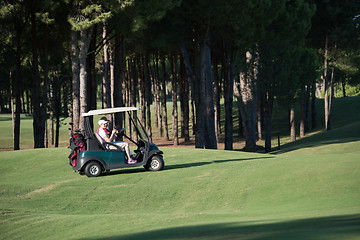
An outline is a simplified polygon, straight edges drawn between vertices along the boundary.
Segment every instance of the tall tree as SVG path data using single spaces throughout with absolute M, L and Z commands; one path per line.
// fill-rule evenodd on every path
M 20 98 L 22 90 L 22 65 L 23 55 L 25 50 L 23 46 L 24 45 L 23 41 L 25 32 L 26 20 L 26 10 L 21 2 L 15 1 L 15 2 L 5 1 L 0 8 L 0 22 L 3 26 L 7 25 L 7 28 L 1 28 L 1 53 L 0 64 L 6 73 L 6 74 L 10 80 L 10 85 L 1 83 L 2 87 L 8 86 L 10 89 L 12 97 L 15 95 L 15 104 L 16 108 L 14 111 L 14 107 L 11 108 L 13 115 L 13 150 L 20 150 L 20 115 L 21 109 Z M 4 95 L 2 90 L 1 96 L 2 100 Z M 13 104 L 13 98 L 10 103 Z M 1 107 L 3 111 L 3 103 Z
M 31 33 L 32 64 L 32 75 L 33 79 L 32 90 L 32 95 L 33 117 L 33 128 L 34 144 L 34 148 L 44 148 L 45 126 L 42 112 L 41 103 L 41 82 L 39 68 L 39 46 L 38 29 L 39 21 L 36 16 L 37 11 L 38 10 L 31 6 L 30 11 Z
M 111 108 L 111 90 L 110 71 L 110 58 L 109 54 L 108 33 L 108 28 L 107 23 L 103 23 L 103 29 L 102 33 L 103 41 L 103 104 L 104 108 Z
M 242 117 L 242 123 L 244 127 L 245 131 L 245 150 L 250 151 L 254 151 L 256 148 L 256 118 L 257 96 L 257 88 L 258 68 L 259 60 L 257 51 L 251 51 L 253 52 L 247 51 L 246 54 L 246 67 L 247 71 L 240 74 L 239 83 L 234 85 L 235 94 L 238 100 L 241 107 L 240 109 Z
M 165 57 L 164 54 L 161 58 L 162 74 L 162 83 L 161 81 L 162 89 L 161 103 L 162 115 L 163 124 L 164 134 L 164 138 L 167 140 L 169 140 L 168 126 L 167 121 L 167 110 L 166 101 L 167 97 L 166 93 L 167 89 L 166 84 L 167 80 L 166 65 L 165 61 Z
M 73 116 L 74 126 L 84 130 L 84 120 L 81 116 L 81 114 L 87 111 L 87 79 L 86 62 L 88 50 L 92 37 L 93 26 L 98 23 L 103 22 L 111 16 L 111 12 L 107 12 L 103 11 L 102 6 L 97 4 L 89 4 L 88 6 L 85 2 L 79 1 L 75 3 L 75 11 L 69 19 L 72 29 L 72 37 L 73 83 L 73 89 L 77 94 L 77 89 L 79 89 L 79 97 L 75 94 L 73 95 L 75 104 L 79 103 L 79 111 L 75 105 L 73 111 Z M 79 77 L 79 83 L 77 80 Z
M 259 96 L 263 101 L 264 111 L 265 135 L 265 152 L 271 151 L 272 115 L 272 110 L 275 97 L 282 99 L 286 94 L 286 102 L 294 103 L 295 94 L 300 86 L 300 78 L 304 82 L 302 85 L 305 90 L 306 78 L 308 76 L 313 79 L 315 79 L 314 75 L 308 74 L 314 72 L 314 65 L 312 68 L 307 63 L 304 51 L 302 48 L 306 36 L 310 30 L 311 18 L 314 12 L 314 8 L 307 3 L 300 0 L 286 2 L 285 7 L 275 20 L 265 29 L 265 36 L 263 40 L 259 42 L 260 65 L 258 82 Z M 290 105 L 292 110 L 294 105 Z
M 211 19 L 215 14 L 213 6 L 209 7 L 209 5 L 196 1 L 183 1 L 182 6 L 183 13 L 182 16 L 186 21 L 192 23 L 186 27 L 193 33 L 195 60 L 194 71 L 189 71 L 191 65 L 186 62 L 187 73 L 194 72 L 194 80 L 192 84 L 193 97 L 195 97 L 196 113 L 195 144 L 196 148 L 202 148 L 217 149 L 217 140 L 215 130 L 214 96 L 211 54 L 211 41 L 210 37 Z M 187 52 L 184 46 L 181 46 L 184 59 L 187 62 Z M 200 16 L 199 13 L 199 9 L 202 9 Z
M 246 145 L 245 149 L 252 151 L 256 149 L 256 109 L 257 103 L 256 84 L 258 57 L 256 44 L 264 37 L 264 28 L 273 21 L 284 8 L 285 0 L 269 1 L 265 0 L 256 2 L 252 1 L 242 1 L 234 0 L 219 3 L 219 9 L 215 10 L 223 14 L 216 14 L 216 21 L 212 21 L 216 28 L 215 34 L 223 36 L 223 43 L 225 47 L 224 55 L 227 62 L 226 67 L 227 71 L 234 69 L 234 74 L 240 76 L 236 82 L 231 86 L 231 79 L 225 79 L 225 84 L 229 86 L 224 89 L 228 89 L 226 94 L 228 99 L 225 103 L 227 125 L 232 121 L 232 111 L 231 94 L 235 94 L 240 105 L 241 117 L 244 129 L 246 141 Z M 232 130 L 230 125 L 228 130 L 225 134 L 226 144 L 228 149 L 232 149 Z M 232 76 L 230 72 L 225 76 Z
M 332 77 L 336 77 L 332 73 L 333 69 L 332 65 L 334 65 L 331 58 L 332 52 L 339 48 L 342 42 L 343 37 L 349 29 L 356 27 L 355 19 L 359 15 L 360 5 L 358 1 L 347 0 L 343 1 L 329 0 L 309 0 L 309 2 L 316 4 L 317 8 L 316 14 L 313 17 L 311 33 L 309 39 L 309 43 L 312 47 L 321 49 L 322 54 L 320 56 L 323 61 L 322 85 L 324 92 L 324 113 L 325 129 L 328 130 L 332 129 L 331 123 L 332 115 L 333 93 L 328 89 L 333 87 L 333 81 Z
M 33 123 L 34 145 L 35 148 L 44 148 L 47 144 L 47 127 L 48 87 L 49 75 L 48 77 L 49 69 L 49 45 L 50 35 L 49 30 L 54 28 L 55 19 L 53 19 L 59 5 L 53 5 L 52 2 L 46 1 L 41 1 L 40 3 L 35 5 L 30 2 L 26 2 L 25 5 L 29 12 L 31 26 L 30 33 L 31 39 L 32 81 L 32 95 L 33 117 Z
M 177 57 L 178 56 L 174 55 L 173 56 L 169 56 L 170 62 L 171 72 L 171 76 L 172 96 L 172 109 L 173 107 L 172 114 L 172 125 L 174 137 L 173 140 L 173 145 L 175 146 L 179 145 L 178 132 L 178 109 L 177 107 L 178 83 L 177 64 Z

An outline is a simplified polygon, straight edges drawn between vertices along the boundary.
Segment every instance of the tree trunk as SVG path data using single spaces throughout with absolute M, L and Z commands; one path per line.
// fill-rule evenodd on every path
M 154 108 L 155 114 L 154 118 L 155 126 L 159 128 L 160 130 L 160 135 L 162 138 L 163 134 L 163 130 L 161 122 L 160 100 L 160 88 L 159 71 L 159 67 L 158 63 L 159 63 L 158 55 L 156 53 L 154 56 Z
M 218 63 L 216 60 L 214 63 L 213 69 L 214 67 L 214 97 L 215 105 L 214 103 L 215 119 L 215 129 L 217 140 L 218 140 L 221 133 L 221 109 L 220 100 L 221 96 L 220 91 L 220 83 L 221 81 L 219 75 L 218 67 Z M 233 91 L 231 88 L 231 92 L 233 92 Z M 232 84 L 231 87 L 232 88 Z
M 258 140 L 262 140 L 262 125 L 263 121 L 261 120 L 265 117 L 263 116 L 264 114 L 263 108 L 264 106 L 264 98 L 265 98 L 264 94 L 260 94 L 260 97 L 258 98 L 257 105 L 257 138 Z
M 196 115 L 195 104 L 195 100 L 193 99 L 191 99 L 191 116 L 192 130 L 192 134 L 195 135 L 196 131 Z
M 204 139 L 204 145 L 206 149 L 217 149 L 217 143 L 215 131 L 214 108 L 214 97 L 213 80 L 211 66 L 211 54 L 209 44 L 209 30 L 210 26 L 209 21 L 204 27 L 200 27 L 199 38 L 199 66 L 200 73 L 199 84 L 199 110 L 197 116 L 197 129 L 198 131 L 196 135 L 200 135 L 199 146 L 203 145 L 201 140 Z
M 145 58 L 144 69 L 145 67 L 145 79 L 146 93 L 145 91 L 146 97 L 146 129 L 148 134 L 150 138 L 150 140 L 152 139 L 152 135 L 151 116 L 151 112 L 150 107 L 152 102 L 151 89 L 151 81 L 149 67 L 149 57 L 148 53 L 146 53 Z
M 238 128 L 239 142 L 243 136 L 244 137 L 243 123 L 242 119 L 241 110 L 241 105 L 238 99 L 237 101 L 237 105 L 238 113 L 237 111 L 238 117 L 239 130 Z
M 96 38 L 97 30 L 96 26 L 94 26 L 91 43 L 90 44 L 89 49 L 89 53 L 87 57 L 87 86 L 87 98 L 88 100 L 87 104 L 88 106 L 88 110 L 93 110 L 97 109 L 97 86 L 96 79 L 95 62 L 96 42 Z
M 12 125 L 13 142 L 14 150 L 19 150 L 21 149 L 17 146 L 16 139 L 15 134 L 16 136 L 15 117 L 14 100 L 14 90 L 13 92 L 14 84 L 12 78 L 12 73 L 11 69 L 9 75 L 10 79 L 10 106 Z
M 130 94 L 131 96 L 131 85 L 133 80 L 131 79 L 133 78 L 132 73 L 132 57 L 129 57 L 127 60 L 127 71 L 125 84 L 126 88 L 125 87 L 126 91 L 125 100 L 126 106 L 132 106 L 131 99 Z M 125 119 L 126 123 L 125 123 L 128 129 L 128 131 L 131 135 L 132 134 L 131 125 L 131 123 L 129 118 L 126 114 Z
M 180 55 L 180 60 L 179 62 L 180 68 L 178 76 L 179 81 L 178 85 L 179 85 L 179 94 L 180 108 L 180 129 L 181 127 L 180 136 L 182 138 L 184 138 L 185 124 L 185 117 L 184 106 L 185 84 L 185 69 L 182 58 Z
M 247 51 L 246 56 L 247 70 L 246 74 L 244 73 L 240 73 L 240 82 L 234 84 L 234 92 L 241 106 L 241 112 L 243 124 L 245 135 L 245 151 L 256 151 L 256 117 L 257 97 L 256 84 L 258 68 L 258 62 L 257 57 Z
M 194 97 L 196 122 L 195 125 L 195 148 L 204 148 L 205 144 L 205 123 L 206 119 L 205 118 L 206 114 L 205 103 L 205 85 L 204 81 L 205 79 L 201 76 L 203 75 L 201 69 L 202 69 L 201 62 L 202 57 L 201 56 L 201 42 L 204 41 L 201 36 L 203 33 L 199 30 L 195 32 L 196 36 L 195 37 L 195 43 L 194 66 L 194 88 L 192 85 L 192 90 L 193 94 L 192 97 Z
M 311 126 L 313 130 L 317 128 L 316 109 L 316 92 L 315 94 L 316 88 L 315 83 L 313 83 L 311 90 L 312 91 L 311 96 L 311 116 L 312 126 Z
M 56 125 L 55 140 L 55 147 L 58 147 L 59 145 L 59 137 L 60 133 L 59 135 L 60 127 L 60 109 L 58 109 L 58 113 L 56 115 Z
M 0 91 L 0 111 L 1 113 L 5 113 L 5 109 L 4 96 L 3 92 L 5 91 Z
M 159 121 L 159 97 L 161 96 L 158 96 L 159 92 L 159 89 L 157 89 L 158 83 L 158 75 L 157 69 L 158 71 L 157 64 L 157 57 L 156 59 L 157 54 L 153 54 L 155 55 L 152 55 L 152 62 L 154 67 L 152 69 L 151 64 L 149 64 L 149 68 L 151 76 L 151 80 L 154 97 L 154 124 L 156 128 L 160 128 Z M 160 135 L 161 137 L 161 132 Z
M 15 117 L 14 100 L 14 93 L 13 89 L 15 84 L 14 83 L 11 69 L 9 73 L 10 87 L 10 108 L 12 119 L 12 126 L 13 142 L 14 150 L 20 150 L 18 149 L 20 148 L 16 149 L 15 146 L 15 130 L 16 132 L 15 123 Z
M 22 92 L 22 78 L 21 63 L 20 50 L 21 46 L 20 39 L 20 31 L 19 29 L 16 33 L 16 35 L 17 47 L 15 56 L 16 58 L 16 63 L 15 68 L 16 66 L 15 73 L 15 95 L 16 107 L 15 114 L 14 129 L 13 134 L 14 132 L 14 150 L 20 150 L 20 98 L 20 92 Z
M 169 56 L 171 68 L 171 74 L 172 94 L 172 104 L 173 108 L 172 113 L 172 122 L 174 139 L 173 140 L 173 145 L 175 146 L 179 145 L 178 132 L 178 118 L 177 99 L 177 72 L 176 67 L 177 61 L 177 57 L 176 55 L 170 56 L 172 55 Z
M 41 120 L 42 124 L 44 127 L 44 147 L 48 148 L 47 119 L 47 112 L 48 100 L 49 96 L 48 95 L 49 91 L 48 87 L 49 83 L 49 79 L 48 75 L 49 71 L 48 52 L 48 43 L 46 38 L 43 43 L 43 52 L 42 56 L 43 60 L 43 71 L 44 79 L 43 84 L 42 101 L 41 99 L 42 104 L 40 110 L 41 108 Z
M 180 91 L 181 111 L 181 135 L 184 139 L 185 142 L 189 141 L 189 90 L 189 82 L 187 76 L 183 59 L 183 57 L 182 56 L 180 62 L 181 68 L 181 72 L 180 83 L 181 81 L 180 87 Z
M 111 103 L 111 107 L 114 107 L 114 96 L 115 88 L 114 83 L 115 85 L 114 68 L 114 59 L 113 61 L 114 56 L 114 52 L 112 48 L 110 46 L 109 51 L 109 75 L 110 83 Z M 114 127 L 115 125 L 114 118 L 114 114 L 112 114 L 112 119 Z
M 67 78 L 65 82 L 64 81 L 61 87 L 62 91 L 62 96 L 60 102 L 60 109 L 61 109 L 63 114 L 65 115 L 68 114 L 69 110 L 69 101 L 71 96 L 71 92 L 70 88 L 71 84 L 71 78 L 69 82 Z
M 325 129 L 328 130 L 328 126 L 329 108 L 329 104 L 328 85 L 328 37 L 327 35 L 325 40 L 324 57 L 324 72 L 323 77 L 324 95 L 324 103 L 325 125 Z
M 161 104 L 162 112 L 162 118 L 163 122 L 164 136 L 166 140 L 169 140 L 168 129 L 167 119 L 167 115 L 166 96 L 166 69 L 165 58 L 163 55 L 161 60 L 162 64 L 162 76 L 163 74 L 162 81 L 162 100 Z
M 114 58 L 114 94 L 113 99 L 114 97 L 114 103 L 113 107 L 122 107 L 123 105 L 123 94 L 122 96 L 123 89 L 123 85 L 126 61 L 125 54 L 125 43 L 123 37 L 118 31 L 119 30 L 115 30 L 115 38 L 114 55 L 113 60 Z M 116 113 L 114 117 L 114 124 L 123 127 L 124 123 L 123 122 L 123 118 L 124 116 L 120 113 Z
M 13 149 L 16 150 L 20 150 L 20 110 L 19 112 L 20 106 L 18 99 L 19 100 L 17 95 L 19 94 L 18 92 L 20 84 L 18 85 L 17 85 L 20 80 L 20 69 L 17 68 L 20 66 L 16 66 L 16 71 L 15 82 L 14 84 L 12 71 L 11 70 L 9 74 L 10 80 L 10 106 L 12 115 L 13 139 Z M 14 93 L 13 89 L 15 88 L 15 95 L 16 109 L 15 111 L 14 104 Z
M 81 115 L 83 113 L 87 112 L 87 94 L 86 96 L 87 90 L 86 91 L 87 85 L 87 79 L 86 62 L 87 54 L 90 43 L 92 36 L 92 28 L 89 29 L 81 31 L 80 54 L 79 52 L 80 65 L 80 125 L 80 129 L 84 130 L 84 119 Z
M 300 106 L 300 138 L 306 137 L 305 136 L 305 124 L 306 118 L 305 120 L 306 114 L 306 105 L 305 107 L 306 95 L 305 97 L 306 93 L 304 87 L 303 88 L 301 91 Z
M 319 99 L 320 99 L 324 98 L 322 97 L 321 84 L 317 83 L 315 83 L 315 87 L 316 93 L 317 94 Z
M 54 143 L 55 147 L 58 147 L 59 143 L 59 131 L 60 125 L 61 105 L 61 93 L 60 74 L 60 70 L 59 70 L 56 77 L 54 77 L 52 86 L 53 92 L 51 99 L 52 101 L 51 107 L 53 114 L 53 121 L 52 119 L 53 125 L 55 121 L 55 139 Z M 63 95 L 65 95 L 65 93 L 63 90 Z M 53 128 L 54 130 L 54 125 Z
M 137 68 L 138 72 L 139 90 L 139 95 L 140 113 L 139 111 L 140 115 L 139 118 L 144 127 L 145 125 L 146 127 L 146 86 L 144 72 L 145 65 L 144 67 L 143 57 L 138 54 L 137 55 Z
M 137 95 L 138 95 L 136 86 L 140 83 L 137 81 L 136 66 L 136 59 L 137 58 L 133 57 L 132 62 L 131 75 L 130 92 L 129 91 L 130 106 L 135 107 L 137 103 Z M 133 139 L 137 139 L 137 133 L 135 129 L 133 129 L 132 132 L 132 137 Z M 129 120 L 129 125 L 127 126 L 131 127 L 131 124 Z M 134 116 L 136 113 L 137 112 L 134 112 Z
M 335 73 L 335 69 L 333 66 L 332 71 L 330 84 L 330 88 L 331 94 L 330 92 L 329 107 L 327 122 L 327 129 L 325 130 L 331 130 L 332 128 L 332 118 L 334 95 L 334 89 Z
M 292 142 L 296 140 L 296 135 L 295 118 L 295 111 L 293 105 L 290 109 L 290 141 Z
M 342 83 L 342 89 L 344 99 L 346 96 L 346 83 L 345 78 L 342 78 L 341 85 Z
M 46 126 L 42 125 L 40 104 L 41 100 L 40 89 L 41 88 L 40 83 L 39 69 L 38 50 L 37 45 L 38 41 L 36 35 L 37 29 L 37 25 L 36 21 L 35 12 L 31 12 L 31 30 L 32 52 L 32 73 L 33 77 L 32 92 L 33 117 L 33 126 L 34 144 L 34 148 L 44 148 L 44 132 Z
M 193 128 L 193 134 L 195 134 L 196 130 L 196 124 L 195 113 L 194 104 L 197 105 L 198 103 L 197 90 L 194 73 L 190 62 L 189 56 L 184 44 L 183 45 L 183 41 L 181 44 L 181 52 L 183 59 L 186 71 L 187 77 L 191 87 L 191 117 L 192 115 L 191 119 Z
M 312 88 L 308 85 L 306 85 L 305 98 L 305 108 L 304 125 L 304 129 L 305 133 L 308 133 L 310 131 L 309 120 L 310 103 L 311 89 Z
M 269 94 L 266 98 L 265 96 L 264 112 L 265 128 L 265 153 L 271 152 L 271 146 L 272 128 L 272 114 L 274 97 L 273 94 Z
M 50 145 L 53 146 L 55 142 L 54 141 L 55 138 L 54 133 L 54 113 L 53 109 L 50 110 L 49 119 L 49 137 Z
M 103 59 L 103 100 L 104 108 L 111 108 L 111 93 L 110 74 L 109 53 L 109 49 L 106 38 L 107 36 L 107 27 L 105 23 L 103 26 L 103 35 L 102 33 L 103 39 L 103 50 L 104 52 Z
M 92 39 L 90 43 L 87 58 L 86 64 L 87 74 L 87 85 L 86 89 L 87 93 L 87 110 L 93 110 L 97 109 L 97 90 L 96 75 L 95 64 L 96 58 L 95 54 L 96 50 L 96 43 L 97 29 L 96 25 L 95 25 L 92 32 Z M 90 125 L 93 130 L 93 126 L 94 128 L 93 116 L 90 116 Z
M 74 29 L 71 33 L 72 63 L 72 104 L 71 113 L 73 125 L 73 129 L 79 129 L 80 117 L 80 77 L 79 72 L 80 74 L 79 61 L 78 38 L 78 34 Z
M 185 142 L 188 142 L 190 139 L 190 135 L 189 124 L 190 118 L 189 99 L 189 80 L 187 77 L 183 76 L 184 84 L 184 105 L 183 103 L 184 109 L 184 138 Z
M 235 60 L 234 50 L 230 48 L 231 49 L 225 49 L 223 65 L 224 79 L 224 88 L 225 110 L 225 150 L 233 150 L 233 113 L 232 109 L 233 105 L 233 101 L 234 71 L 233 72 L 234 65 L 234 58 Z

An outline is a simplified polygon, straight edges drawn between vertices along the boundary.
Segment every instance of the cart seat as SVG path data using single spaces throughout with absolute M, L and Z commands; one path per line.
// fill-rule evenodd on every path
M 123 151 L 120 147 L 112 143 L 107 142 L 102 139 L 99 135 L 98 133 L 94 133 L 101 146 L 106 150 L 114 150 Z

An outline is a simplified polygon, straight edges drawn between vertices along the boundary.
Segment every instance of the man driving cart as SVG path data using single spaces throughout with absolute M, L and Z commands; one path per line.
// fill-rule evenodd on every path
M 144 128 L 136 115 L 137 107 L 119 107 L 117 108 L 111 108 L 94 110 L 81 114 L 84 118 L 84 129 L 79 130 L 83 134 L 83 138 L 86 142 L 85 149 L 78 150 L 76 160 L 71 162 L 72 169 L 82 174 L 85 174 L 89 177 L 97 177 L 104 171 L 109 171 L 115 169 L 142 166 L 147 170 L 154 171 L 162 170 L 164 166 L 163 153 L 155 144 L 151 142 Z M 98 121 L 99 129 L 94 133 L 91 122 L 94 115 L 105 115 L 122 112 L 127 113 L 131 125 L 127 126 L 136 132 L 136 139 L 131 138 L 125 134 L 125 129 L 118 129 L 117 127 L 111 132 L 107 130 L 107 126 L 108 122 L 107 118 L 103 117 Z M 117 134 L 123 136 L 136 145 L 136 158 L 132 155 L 128 143 L 121 141 L 112 142 L 116 137 Z M 72 140 L 70 146 L 71 149 L 80 149 L 73 146 L 76 140 Z M 74 158 L 74 154 L 70 155 Z
M 112 141 L 115 140 L 119 131 L 117 128 L 114 128 L 110 135 L 110 131 L 108 129 L 108 125 L 109 121 L 106 117 L 102 117 L 98 122 L 99 126 L 97 133 L 105 142 L 111 142 L 116 145 L 117 145 L 122 148 L 125 152 L 127 156 L 128 160 L 127 162 L 130 164 L 133 164 L 137 162 L 137 161 L 132 158 L 133 155 L 130 150 L 129 145 L 129 144 L 123 141 Z

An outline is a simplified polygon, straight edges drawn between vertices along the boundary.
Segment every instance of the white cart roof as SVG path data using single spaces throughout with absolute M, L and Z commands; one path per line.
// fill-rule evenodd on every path
M 115 113 L 131 111 L 136 111 L 141 109 L 137 107 L 118 107 L 116 108 L 108 108 L 104 109 L 92 110 L 86 113 L 82 113 L 82 115 L 83 117 L 97 115 L 102 115 Z

